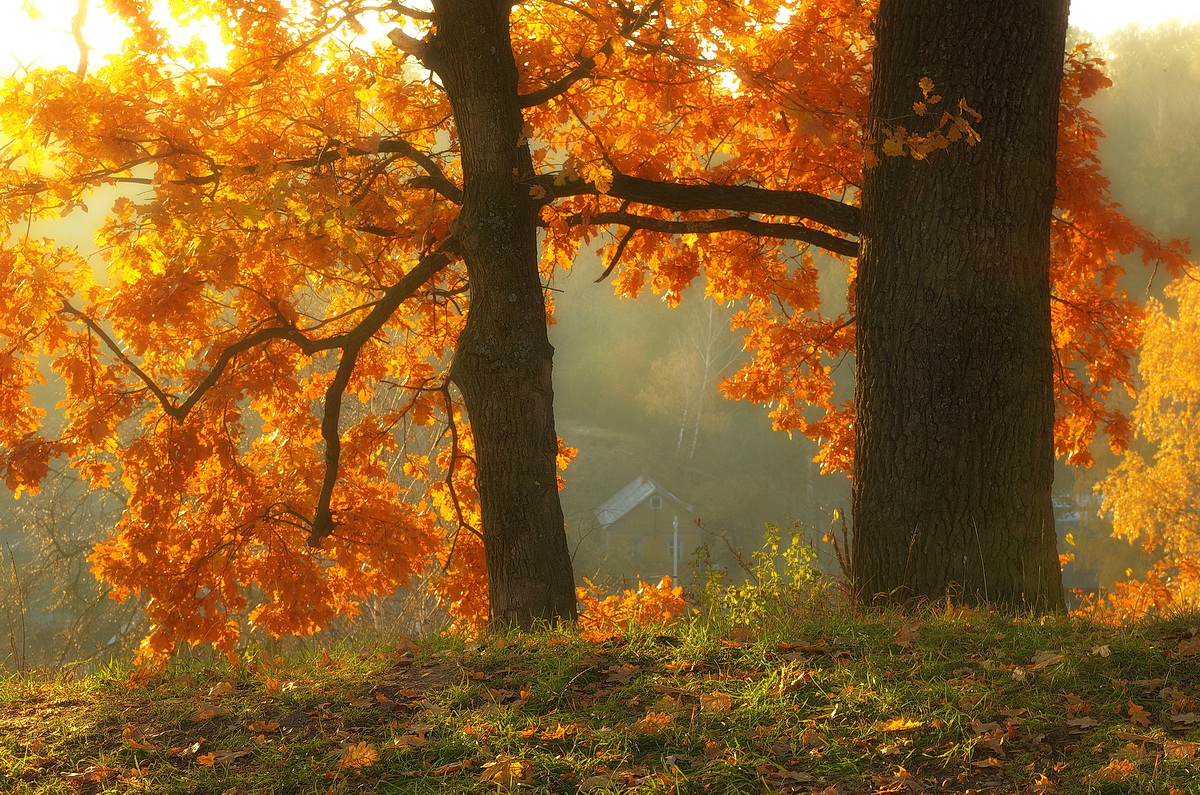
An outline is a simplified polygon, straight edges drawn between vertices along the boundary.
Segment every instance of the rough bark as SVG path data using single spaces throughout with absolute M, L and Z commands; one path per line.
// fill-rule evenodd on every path
M 528 628 L 541 621 L 574 620 L 576 597 L 556 478 L 557 437 L 553 421 L 551 371 L 553 349 L 548 340 L 543 290 L 538 271 L 537 208 L 529 195 L 530 155 L 524 142 L 515 64 L 509 37 L 509 3 L 504 0 L 441 0 L 435 4 L 437 32 L 423 58 L 440 76 L 454 110 L 463 172 L 462 208 L 453 230 L 470 277 L 471 303 L 466 325 L 458 343 L 451 375 L 464 397 L 474 437 L 492 624 Z
M 890 156 L 866 173 L 862 203 L 862 243 L 857 286 L 857 446 L 855 459 L 853 573 L 860 596 L 898 601 L 949 596 L 957 601 L 1043 609 L 1063 605 L 1052 506 L 1054 396 L 1050 320 L 1049 227 L 1055 190 L 1056 129 L 1068 0 L 881 0 L 868 127 L 878 141 L 897 123 L 919 130 L 912 103 L 921 98 L 917 81 L 928 76 L 951 107 L 962 97 L 982 114 L 979 145 L 958 143 L 924 161 Z

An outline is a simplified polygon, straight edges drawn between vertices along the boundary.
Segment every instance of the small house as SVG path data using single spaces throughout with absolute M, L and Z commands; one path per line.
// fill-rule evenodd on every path
M 643 475 L 634 479 L 594 510 L 596 525 L 599 529 L 608 565 L 649 582 L 669 574 L 678 581 L 681 574 L 687 575 L 689 559 L 703 540 L 700 528 L 695 524 L 695 509 L 657 482 Z

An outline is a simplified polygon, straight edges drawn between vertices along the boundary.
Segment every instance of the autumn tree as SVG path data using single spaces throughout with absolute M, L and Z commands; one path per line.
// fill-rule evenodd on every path
M 1167 288 L 1167 296 L 1177 304 L 1173 314 L 1158 300 L 1150 303 L 1138 368 L 1143 382 L 1133 417 L 1138 434 L 1150 450 L 1146 455 L 1133 448 L 1127 450 L 1118 466 L 1096 487 L 1104 496 L 1104 509 L 1112 512 L 1113 534 L 1162 557 L 1162 563 L 1144 577 L 1116 591 L 1111 606 L 1121 613 L 1137 614 L 1173 606 L 1195 606 L 1200 598 L 1200 361 L 1200 284 L 1192 276 L 1176 280 Z
M 966 4 L 894 2 L 880 16 L 880 53 L 909 49 L 917 61 L 891 63 L 871 82 L 873 6 L 867 2 L 539 2 L 512 8 L 496 0 L 437 0 L 430 11 L 350 0 L 306 8 L 275 0 L 252 6 L 225 0 L 170 6 L 181 22 L 212 21 L 229 49 L 223 60 L 208 59 L 202 41 L 173 35 L 153 0 L 113 0 L 133 32 L 121 53 L 96 71 L 32 70 L 9 79 L 0 98 L 0 123 L 9 139 L 0 186 L 7 239 L 0 255 L 4 305 L 0 371 L 1 470 L 11 488 L 36 489 L 51 458 L 66 457 L 93 486 L 120 476 L 130 493 L 128 510 L 92 560 L 118 597 L 142 593 L 153 625 L 143 653 L 154 659 L 183 639 L 231 648 L 246 619 L 274 633 L 313 631 L 436 562 L 453 575 L 437 586 L 459 616 L 479 616 L 484 567 L 492 620 L 521 626 L 573 615 L 575 608 L 555 471 L 568 455 L 555 437 L 544 283 L 597 235 L 606 271 L 623 295 L 653 289 L 674 304 L 702 271 L 710 299 L 733 304 L 750 358 L 725 384 L 727 394 L 771 404 L 776 426 L 824 440 L 823 465 L 850 467 L 856 409 L 835 401 L 829 363 L 855 349 L 855 325 L 907 319 L 897 337 L 951 356 L 921 364 L 900 351 L 861 352 L 860 385 L 879 380 L 857 419 L 867 449 L 879 429 L 933 455 L 972 488 L 927 507 L 880 495 L 877 486 L 906 481 L 867 466 L 859 500 L 860 542 L 918 535 L 951 551 L 944 578 L 878 576 L 864 556 L 860 587 L 922 596 L 959 588 L 967 598 L 1051 603 L 1043 543 L 1021 588 L 983 586 L 974 563 L 957 564 L 986 531 L 997 569 L 1020 572 L 1026 552 L 977 522 L 986 495 L 1016 490 L 1006 513 L 1044 534 L 1045 429 L 1032 432 L 1011 467 L 988 464 L 964 402 L 988 398 L 1009 358 L 1033 368 L 1019 378 L 1032 402 L 1005 421 L 1046 423 L 1056 392 L 1055 449 L 1081 460 L 1100 423 L 1120 441 L 1127 429 L 1103 403 L 1109 388 L 1126 380 L 1134 338 L 1131 303 L 1114 287 L 1112 253 L 1141 246 L 1150 258 L 1175 256 L 1117 214 L 1096 171 L 1094 123 L 1078 103 L 1104 80 L 1084 54 L 1070 58 L 1059 121 L 1058 198 L 1049 269 L 1034 216 L 1049 211 L 1054 96 L 1063 3 L 1023 3 L 1039 33 L 1000 32 L 1028 24 L 1015 10 L 973 15 L 975 40 L 951 25 Z M 899 313 L 884 281 L 834 316 L 823 315 L 812 247 L 852 260 L 861 249 L 873 269 L 908 268 L 916 290 Z M 98 232 L 106 271 L 14 224 L 81 210 L 97 185 L 142 189 L 117 201 Z M 64 432 L 46 434 L 27 388 L 39 379 L 43 356 L 66 385 Z M 1011 272 L 990 259 L 953 264 L 950 254 L 984 233 L 1020 249 Z M 1037 92 L 997 92 L 987 76 L 1026 80 L 1012 64 L 1021 41 L 1037 44 Z M 444 444 L 429 452 L 400 446 L 408 428 L 438 428 Z M 351 418 L 342 404 L 392 390 L 391 408 Z M 388 26 L 389 42 L 356 39 L 366 22 Z M 987 217 L 991 205 L 1015 207 L 1012 230 Z M 928 216 L 906 196 L 928 178 Z M 944 242 L 940 272 L 917 236 Z M 968 300 L 1001 285 L 1011 305 Z M 988 67 L 966 55 L 991 47 L 1004 63 Z M 886 382 L 879 366 L 909 380 Z

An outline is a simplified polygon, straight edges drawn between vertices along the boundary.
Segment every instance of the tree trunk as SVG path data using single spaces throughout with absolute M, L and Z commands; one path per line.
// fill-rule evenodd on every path
M 557 436 L 554 428 L 551 372 L 553 349 L 548 340 L 544 299 L 538 267 L 537 211 L 522 180 L 533 173 L 529 151 L 522 137 L 523 120 L 518 103 L 517 71 L 509 38 L 509 3 L 504 0 L 442 0 L 436 3 L 437 31 L 427 55 L 441 78 L 454 110 L 463 169 L 463 202 L 454 229 L 469 274 L 471 298 L 468 320 L 458 343 L 451 374 L 464 397 L 474 437 L 492 624 L 528 628 L 542 621 L 573 620 L 577 614 L 574 582 L 556 479 Z
M 1063 604 L 1052 506 L 1054 397 L 1050 317 L 1049 228 L 1054 197 L 1057 118 L 1068 0 L 881 0 L 869 115 L 870 136 L 880 142 L 896 124 L 919 132 L 963 98 L 983 116 L 975 126 L 983 140 L 973 148 L 960 141 L 920 162 L 910 157 L 885 157 L 865 174 L 863 197 L 863 242 L 857 281 L 857 446 L 855 459 L 853 569 L 856 590 L 865 599 L 951 598 L 966 603 L 1053 610 Z M 913 115 L 921 78 L 931 78 L 944 101 L 923 118 Z

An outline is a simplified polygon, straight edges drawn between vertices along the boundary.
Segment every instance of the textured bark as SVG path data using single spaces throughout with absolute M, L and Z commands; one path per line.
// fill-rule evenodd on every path
M 879 14 L 869 121 L 872 136 L 882 141 L 887 125 L 903 124 L 918 131 L 923 120 L 912 115 L 920 78 L 930 77 L 948 106 L 962 98 L 982 114 L 977 147 L 961 141 L 923 161 L 887 156 L 865 176 L 857 298 L 857 446 L 855 459 L 853 573 L 860 596 L 895 601 L 949 596 L 957 601 L 1045 609 L 1063 605 L 1052 508 L 1054 397 L 1050 322 L 1049 227 L 1055 188 L 1056 128 L 1068 0 L 882 0 Z
M 438 72 L 454 110 L 463 168 L 462 208 L 453 230 L 470 276 L 471 302 L 467 323 L 458 344 L 451 373 L 464 398 L 474 434 L 482 525 L 493 624 L 527 628 L 541 621 L 573 620 L 576 614 L 575 588 L 556 481 L 557 437 L 553 421 L 551 371 L 553 349 L 548 340 L 543 292 L 538 269 L 537 210 L 524 183 L 533 172 L 528 149 L 523 142 L 516 69 L 509 38 L 509 3 L 504 0 L 442 0 L 436 3 L 437 32 L 423 58 Z

